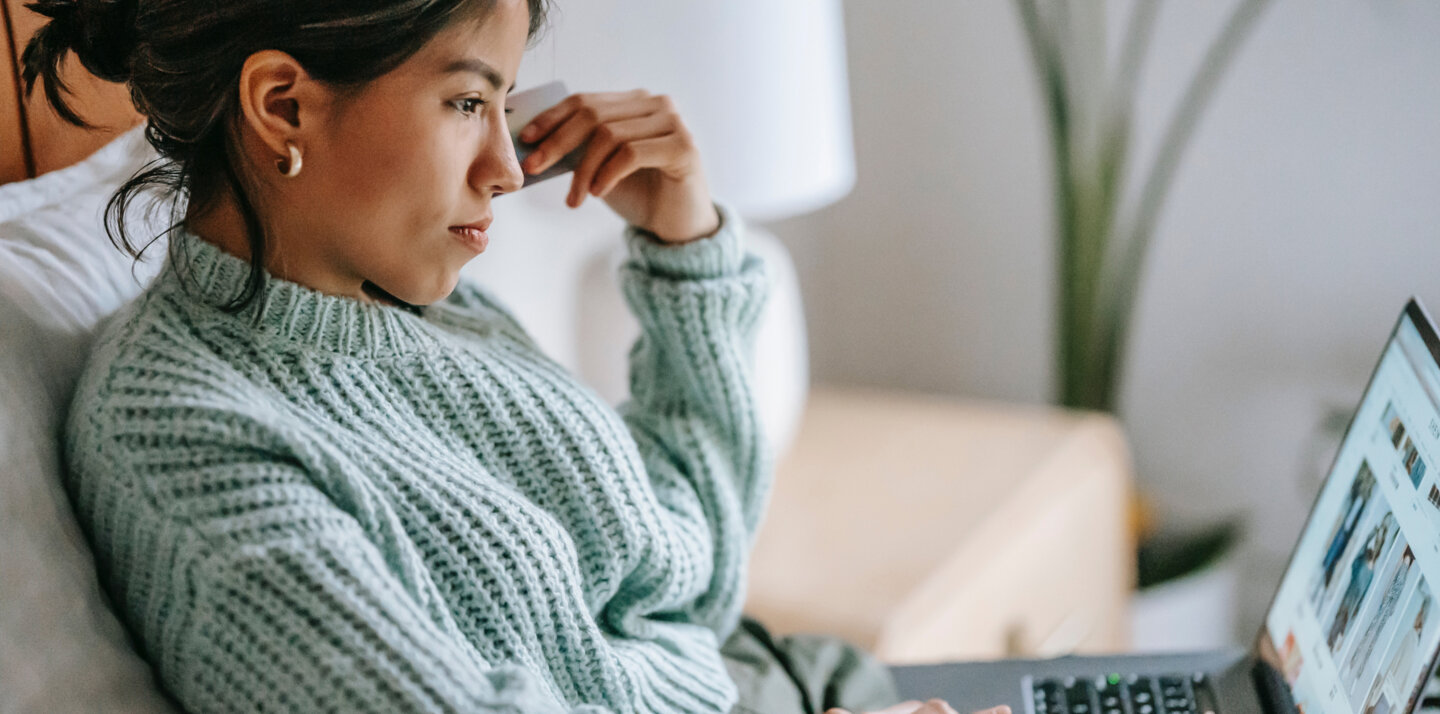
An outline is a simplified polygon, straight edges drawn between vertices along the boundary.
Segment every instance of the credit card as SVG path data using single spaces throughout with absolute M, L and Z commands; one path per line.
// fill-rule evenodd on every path
M 518 160 L 522 163 L 538 147 L 540 142 L 529 143 L 519 140 L 519 133 L 534 117 L 565 99 L 570 94 L 562 81 L 558 80 L 510 95 L 506 100 L 506 107 L 512 110 L 508 118 L 512 141 Z M 584 156 L 587 141 L 539 174 L 525 174 L 522 188 L 574 170 Z

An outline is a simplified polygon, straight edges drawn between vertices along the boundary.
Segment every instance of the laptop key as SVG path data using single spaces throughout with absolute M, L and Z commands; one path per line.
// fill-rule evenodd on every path
M 1063 687 L 1058 681 L 1050 679 L 1035 682 L 1033 689 L 1033 696 L 1036 714 L 1068 714 L 1068 710 Z
M 1116 674 L 1091 678 L 1067 677 L 1063 679 L 1032 680 L 1032 694 L 1035 714 L 1215 714 L 1213 698 L 1208 689 L 1208 682 L 1202 673 L 1193 676 L 1171 676 L 1155 677 L 1132 674 L 1124 677 Z
M 1140 677 L 1136 676 L 1130 682 L 1130 690 L 1133 714 L 1156 714 L 1157 710 L 1155 702 L 1154 681 L 1149 677 Z
M 1082 678 L 1078 679 L 1072 678 L 1067 680 L 1067 685 L 1065 693 L 1071 714 L 1092 714 L 1098 711 L 1099 706 L 1094 686 L 1090 680 Z
M 1137 677 L 1131 684 L 1131 690 L 1134 701 L 1139 704 L 1153 703 L 1155 682 L 1151 677 Z
M 1117 676 L 1097 680 L 1097 695 L 1100 706 L 1099 714 L 1131 714 L 1126 709 L 1126 684 Z
M 1163 706 L 1163 714 L 1197 714 L 1191 683 L 1189 677 L 1165 676 L 1158 679 L 1160 702 Z

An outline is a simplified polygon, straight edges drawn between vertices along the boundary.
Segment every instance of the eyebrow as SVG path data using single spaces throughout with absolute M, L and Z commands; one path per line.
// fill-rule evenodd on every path
M 451 61 L 440 73 L 447 75 L 460 72 L 471 72 L 477 74 L 490 83 L 494 88 L 499 89 L 504 83 L 502 76 L 491 66 L 480 59 L 472 58 L 462 58 Z M 513 82 L 507 90 L 507 94 L 516 87 Z

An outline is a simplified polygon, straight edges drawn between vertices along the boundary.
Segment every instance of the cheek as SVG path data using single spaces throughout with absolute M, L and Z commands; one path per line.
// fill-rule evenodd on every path
M 446 129 L 435 117 L 420 117 L 414 110 L 407 112 L 381 103 L 360 120 L 350 122 L 334 135 L 336 164 L 326 175 L 336 203 L 355 207 L 363 213 L 392 209 L 398 204 L 423 203 L 436 195 L 442 174 L 457 157 L 444 148 L 454 143 L 443 136 Z
M 417 187 L 422 186 L 425 178 L 422 162 L 416 160 L 415 154 L 399 142 L 381 139 L 352 142 L 345 148 L 335 172 L 328 178 L 333 182 L 331 188 L 336 203 L 355 207 L 363 213 L 377 211 L 413 196 Z

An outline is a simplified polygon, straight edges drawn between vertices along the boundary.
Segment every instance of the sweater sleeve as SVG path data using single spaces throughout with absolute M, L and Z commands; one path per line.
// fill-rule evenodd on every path
M 771 482 L 771 458 L 764 441 L 753 391 L 753 357 L 755 332 L 769 291 L 763 260 L 743 250 L 744 227 L 739 216 L 723 203 L 715 203 L 722 222 L 716 234 L 679 245 L 665 245 L 644 229 L 628 225 L 625 236 L 630 258 L 621 268 L 621 289 L 642 330 L 630 353 L 630 399 L 618 409 L 635 439 L 660 502 L 675 512 L 692 512 L 698 503 L 713 544 L 710 586 L 688 607 L 687 617 L 714 630 L 721 641 L 736 627 L 744 598 L 744 581 L 750 547 L 762 516 Z
M 514 664 L 487 662 L 442 612 L 417 599 L 408 554 L 383 551 L 367 537 L 360 523 L 314 483 L 312 474 L 269 447 L 261 418 L 210 418 L 213 409 L 199 404 L 158 431 L 154 422 L 163 413 L 131 409 L 128 420 L 98 429 L 78 428 L 69 448 L 69 486 L 113 602 L 124 615 L 170 694 L 190 712 L 294 711 L 405 712 L 559 712 L 565 709 L 539 676 Z
M 173 679 L 181 701 L 192 711 L 318 711 L 336 707 L 350 712 L 560 712 L 564 709 L 541 685 L 535 675 L 512 664 L 488 665 L 473 649 L 440 630 L 389 571 L 380 552 L 358 533 L 338 534 L 216 550 L 185 564 L 179 573 L 186 586 L 172 605 L 183 624 L 173 651 Z

